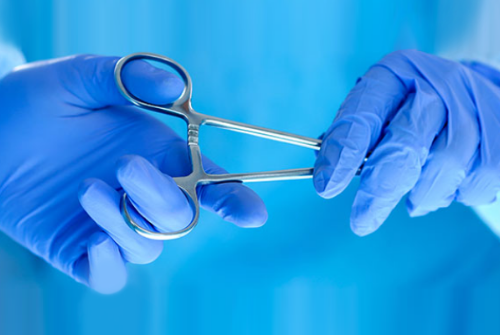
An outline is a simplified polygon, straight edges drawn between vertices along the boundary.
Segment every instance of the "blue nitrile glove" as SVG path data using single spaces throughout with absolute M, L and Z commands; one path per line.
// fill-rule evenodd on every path
M 407 207 L 411 216 L 418 216 L 448 206 L 454 200 L 470 206 L 489 203 L 495 200 L 500 186 L 500 72 L 479 63 L 457 63 L 417 51 L 410 50 L 392 53 L 373 66 L 357 83 L 342 105 L 333 123 L 324 136 L 324 141 L 315 166 L 314 185 L 321 196 L 328 198 L 336 196 L 346 188 L 367 155 L 371 153 L 362 170 L 360 184 L 352 209 L 351 218 L 351 228 L 359 235 L 365 235 L 377 230 L 403 196 L 409 192 Z
M 125 263 L 148 263 L 158 258 L 164 243 L 143 238 L 131 230 L 123 220 L 119 208 L 120 193 L 123 187 L 145 217 L 158 224 L 155 228 L 161 231 L 177 230 L 187 225 L 193 214 L 186 198 L 170 177 L 189 174 L 190 169 L 185 142 L 163 123 L 128 104 L 115 87 L 113 72 L 117 57 L 75 56 L 66 58 L 30 64 L 17 68 L 0 82 L 0 146 L 2 153 L 0 168 L 0 229 L 24 246 L 70 276 L 100 292 L 113 292 L 122 288 L 126 281 Z M 266 221 L 267 215 L 263 201 L 252 191 L 237 182 L 203 187 L 200 193 L 200 200 L 203 207 L 240 226 L 260 226 Z M 124 73 L 124 82 L 133 93 L 144 100 L 159 104 L 171 103 L 183 91 L 183 83 L 175 75 L 157 69 L 146 63 L 137 61 L 127 66 Z M 207 159 L 203 164 L 212 174 L 224 171 Z

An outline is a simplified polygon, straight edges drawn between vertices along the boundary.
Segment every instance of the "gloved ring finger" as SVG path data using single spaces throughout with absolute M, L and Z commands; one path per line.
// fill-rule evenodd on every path
M 79 197 L 81 205 L 92 219 L 106 232 L 110 235 L 120 248 L 123 256 L 128 262 L 140 264 L 150 263 L 154 260 L 161 254 L 164 244 L 160 241 L 153 241 L 145 238 L 139 235 L 128 227 L 122 216 L 120 209 L 121 194 L 103 181 L 98 179 L 87 179 L 81 184 L 79 192 Z

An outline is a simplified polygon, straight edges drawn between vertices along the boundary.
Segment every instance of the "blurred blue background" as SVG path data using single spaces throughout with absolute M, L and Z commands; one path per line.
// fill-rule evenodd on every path
M 247 231 L 227 224 L 205 211 L 197 229 L 187 237 L 166 243 L 164 254 L 154 264 L 129 267 L 130 282 L 122 292 L 111 296 L 102 296 L 72 281 L 5 237 L 0 237 L 0 334 L 433 334 L 499 334 L 500 326 L 500 245 L 497 237 L 467 208 L 457 205 L 422 218 L 410 219 L 401 205 L 377 233 L 360 239 L 349 230 L 349 211 L 357 186 L 355 181 L 341 196 L 329 201 L 317 197 L 309 180 L 251 185 L 266 201 L 270 216 L 266 227 Z M 383 0 L 309 1 L 231 1 L 95 0 L 77 1 L 55 0 L 0 0 L 2 37 L 20 47 L 29 62 L 79 53 L 122 55 L 143 50 L 173 57 L 189 71 L 194 81 L 194 107 L 200 112 L 309 136 L 318 136 L 329 126 L 340 103 L 360 75 L 385 54 L 397 49 L 412 48 L 439 54 L 460 41 L 477 21 L 480 1 Z M 201 142 L 204 152 L 232 172 L 312 166 L 315 157 L 311 151 L 219 130 L 203 129 Z M 182 124 L 165 117 L 165 122 L 182 131 Z

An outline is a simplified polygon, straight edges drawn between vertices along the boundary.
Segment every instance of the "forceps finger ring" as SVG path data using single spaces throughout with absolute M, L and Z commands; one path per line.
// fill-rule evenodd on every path
M 158 240 L 167 240 L 179 238 L 189 233 L 197 224 L 200 211 L 196 186 L 216 183 L 233 182 L 253 182 L 306 179 L 312 177 L 313 168 L 290 169 L 265 172 L 226 174 L 207 174 L 203 167 L 200 148 L 198 143 L 200 126 L 210 126 L 291 144 L 317 150 L 321 147 L 321 140 L 250 125 L 202 114 L 195 111 L 191 106 L 192 86 L 192 81 L 187 71 L 179 64 L 170 58 L 150 53 L 135 53 L 120 59 L 115 66 L 114 75 L 118 89 L 125 98 L 136 106 L 148 110 L 173 116 L 183 119 L 187 125 L 187 146 L 192 169 L 189 175 L 181 177 L 173 178 L 177 185 L 185 194 L 194 210 L 194 214 L 190 223 L 183 229 L 172 232 L 158 232 L 143 227 L 134 220 L 129 207 L 131 204 L 141 217 L 154 228 L 154 223 L 149 221 L 129 200 L 126 193 L 123 194 L 120 207 L 124 219 L 129 226 L 139 234 L 147 238 Z M 122 72 L 125 65 L 131 61 L 140 59 L 154 61 L 167 65 L 178 73 L 184 82 L 185 86 L 183 93 L 175 102 L 167 105 L 155 105 L 142 100 L 132 94 L 125 86 L 122 80 Z

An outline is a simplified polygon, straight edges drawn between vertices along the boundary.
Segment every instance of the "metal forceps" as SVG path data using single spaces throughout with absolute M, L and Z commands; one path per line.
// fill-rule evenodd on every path
M 209 174 L 205 172 L 202 163 L 201 151 L 198 142 L 200 125 L 211 126 L 273 140 L 292 144 L 316 150 L 320 150 L 321 140 L 245 124 L 198 113 L 191 107 L 192 87 L 192 82 L 188 73 L 180 64 L 169 58 L 160 55 L 149 53 L 135 53 L 120 59 L 115 66 L 114 75 L 117 87 L 123 96 L 136 106 L 152 111 L 182 118 L 187 124 L 188 135 L 187 140 L 188 150 L 192 166 L 192 172 L 186 176 L 173 178 L 180 189 L 184 192 L 194 209 L 194 215 L 189 225 L 180 230 L 172 232 L 160 232 L 149 230 L 140 226 L 130 215 L 129 204 L 126 193 L 123 194 L 121 201 L 121 212 L 128 225 L 139 234 L 149 239 L 162 240 L 167 240 L 179 238 L 189 233 L 197 224 L 200 211 L 196 188 L 200 185 L 229 182 L 254 182 L 303 179 L 312 178 L 313 168 L 290 169 L 264 172 L 225 174 Z M 166 105 L 159 105 L 151 104 L 138 98 L 128 91 L 122 80 L 122 72 L 125 65 L 131 61 L 140 59 L 154 61 L 167 65 L 176 71 L 184 81 L 185 87 L 181 96 L 173 103 Z M 147 223 L 153 224 L 136 210 Z

